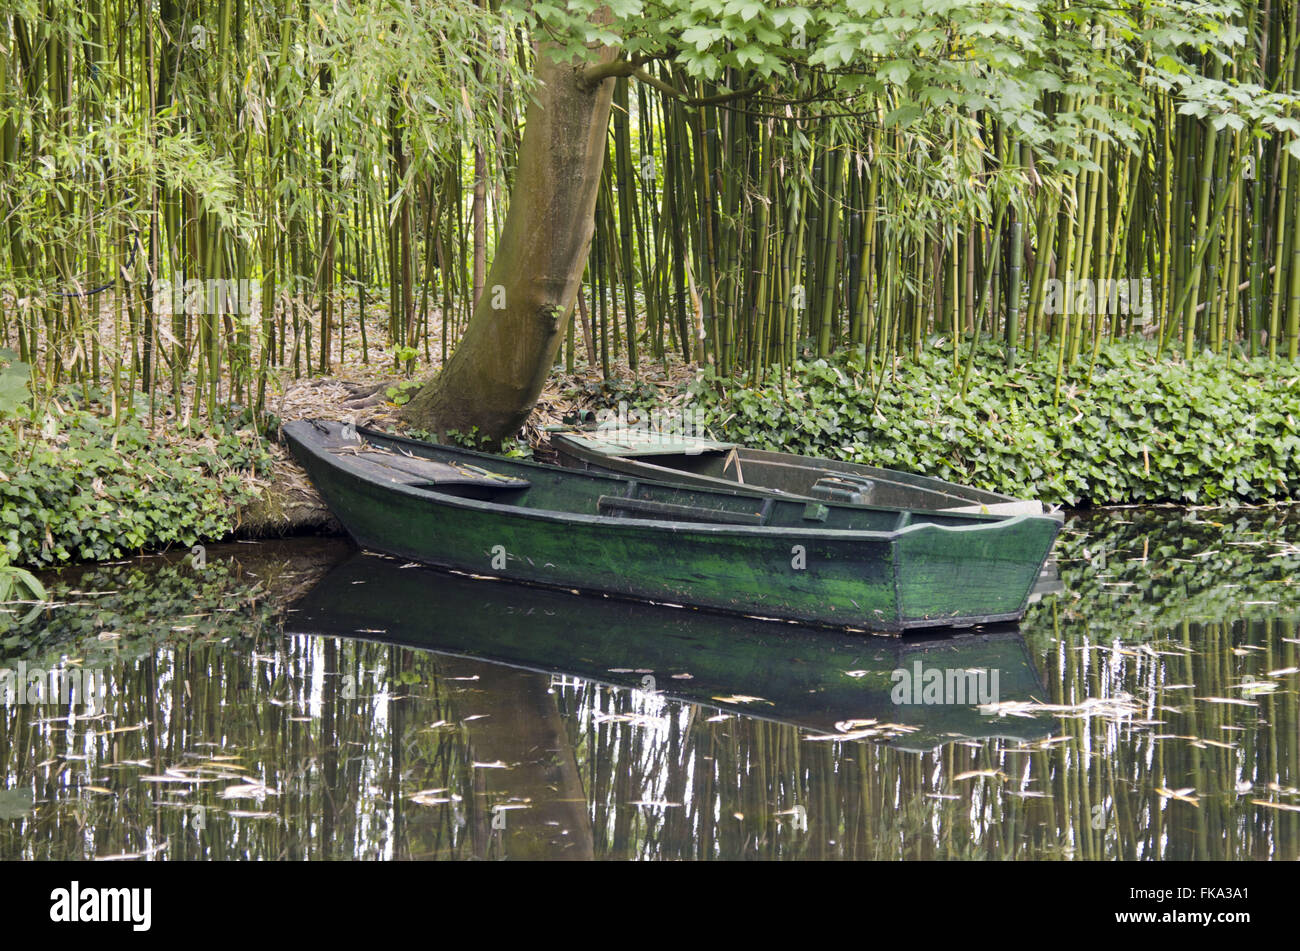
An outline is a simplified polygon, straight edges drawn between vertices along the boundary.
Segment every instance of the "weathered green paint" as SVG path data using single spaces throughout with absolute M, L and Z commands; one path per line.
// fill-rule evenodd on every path
M 468 577 L 421 568 L 403 568 L 392 558 L 359 552 L 333 569 L 285 615 L 287 631 L 372 639 L 635 689 L 652 689 L 672 698 L 830 733 L 842 722 L 859 718 L 906 725 L 917 730 L 889 741 L 906 749 L 926 749 L 955 740 L 996 736 L 1030 740 L 1050 735 L 1056 721 L 1049 718 L 1001 718 L 980 712 L 975 698 L 940 704 L 895 703 L 896 671 L 913 672 L 918 661 L 926 669 L 998 672 L 998 700 L 1026 700 L 1044 695 L 1040 677 L 1017 630 L 1011 626 L 934 638 L 869 638 L 822 629 L 603 598 Z
M 805 501 L 647 482 L 508 459 L 359 430 L 368 447 L 446 463 L 490 469 L 496 475 L 528 481 L 528 489 L 500 490 L 481 485 L 438 485 L 411 472 L 378 465 L 356 452 L 361 446 L 340 424 L 299 421 L 284 426 L 289 445 L 338 519 L 361 546 L 440 566 L 522 581 L 759 616 L 881 631 L 1019 619 L 1058 531 L 1057 521 L 1041 516 L 1006 517 L 828 504 L 824 521 L 808 519 Z M 642 505 L 668 505 L 697 510 L 707 522 L 610 515 L 620 496 Z M 720 519 L 757 517 L 765 524 L 716 524 Z

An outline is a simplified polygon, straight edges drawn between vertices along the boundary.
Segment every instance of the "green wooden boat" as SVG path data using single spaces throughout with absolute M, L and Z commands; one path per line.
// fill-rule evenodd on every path
M 629 426 L 607 426 L 591 428 L 562 428 L 552 432 L 549 439 L 563 466 L 708 488 L 735 488 L 849 504 L 876 505 L 911 509 L 1011 515 L 1052 513 L 1038 500 L 1026 500 L 900 471 L 839 461 L 748 448 L 735 444 L 679 433 L 660 433 Z
M 1001 516 L 836 504 L 652 482 L 510 459 L 416 441 L 332 422 L 304 420 L 284 425 L 287 442 L 334 514 L 360 546 L 438 566 L 513 580 L 762 617 L 885 632 L 1018 620 L 1055 540 L 1060 524 L 1045 516 Z
M 848 633 L 668 607 L 470 577 L 402 563 L 388 556 L 359 552 L 335 566 L 286 611 L 285 633 L 339 636 L 400 645 L 554 675 L 573 676 L 623 689 L 641 690 L 735 714 L 794 725 L 829 736 L 851 731 L 853 721 L 873 720 L 899 728 L 882 730 L 879 740 L 904 749 L 925 751 L 953 741 L 998 737 L 1030 742 L 1050 736 L 1058 724 L 1052 717 L 1001 717 L 980 709 L 980 702 L 1027 701 L 1044 695 L 1042 680 L 1017 627 L 1001 624 L 984 630 L 900 638 L 866 638 Z M 965 686 L 940 702 L 916 702 L 917 669 L 923 678 L 933 671 L 963 673 Z

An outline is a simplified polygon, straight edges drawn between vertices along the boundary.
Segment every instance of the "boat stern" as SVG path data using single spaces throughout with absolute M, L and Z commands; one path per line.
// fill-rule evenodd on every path
M 1052 517 L 1023 515 L 992 523 L 957 527 L 923 524 L 899 530 L 892 544 L 900 628 L 907 629 L 945 625 L 959 626 L 1019 620 L 1024 614 L 1032 591 L 1062 526 Z

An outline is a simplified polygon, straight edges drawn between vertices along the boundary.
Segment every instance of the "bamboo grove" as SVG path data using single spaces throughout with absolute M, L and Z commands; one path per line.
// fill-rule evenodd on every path
M 1239 35 L 1230 57 L 1190 51 L 1200 68 L 1177 83 L 1157 80 L 1157 62 L 1107 52 L 1116 29 L 1101 7 L 1056 0 L 1054 22 L 1124 83 L 1087 77 L 1043 94 L 1033 108 L 1074 125 L 1088 150 L 1030 136 L 995 110 L 920 108 L 899 85 L 869 95 L 835 96 L 815 69 L 781 92 L 736 73 L 708 83 L 663 60 L 618 82 L 586 279 L 561 362 L 611 375 L 652 362 L 713 363 L 722 373 L 779 374 L 797 358 L 852 347 L 878 363 L 953 340 L 954 373 L 977 373 L 975 338 L 998 340 L 1008 363 L 1051 347 L 1063 364 L 1088 359 L 1105 338 L 1141 337 L 1172 359 L 1211 354 L 1295 360 L 1300 349 L 1300 131 L 1300 1 L 1246 2 L 1231 19 Z M 350 359 L 406 371 L 445 360 L 470 316 L 504 217 L 530 84 L 533 38 L 510 13 L 467 1 L 336 3 L 319 0 L 89 0 L 81 5 L 25 0 L 3 4 L 0 44 L 0 338 L 51 387 L 70 380 L 107 386 L 127 406 L 142 393 L 165 406 L 265 405 L 268 384 L 283 375 L 328 374 Z M 194 306 L 193 281 L 252 288 L 245 306 Z

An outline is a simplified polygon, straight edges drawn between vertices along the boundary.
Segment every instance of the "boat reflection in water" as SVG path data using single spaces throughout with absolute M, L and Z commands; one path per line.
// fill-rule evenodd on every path
M 779 622 L 568 593 L 438 571 L 370 553 L 358 553 L 335 567 L 287 612 L 286 632 L 330 635 L 386 642 L 533 671 L 571 676 L 747 716 L 795 725 L 829 738 L 872 738 L 903 749 L 928 750 L 956 740 L 1000 737 L 1028 742 L 1050 736 L 1057 721 L 1047 717 L 1001 717 L 979 710 L 980 702 L 1043 698 L 1042 682 L 1016 626 L 1007 625 L 944 635 L 889 637 L 844 633 Z

